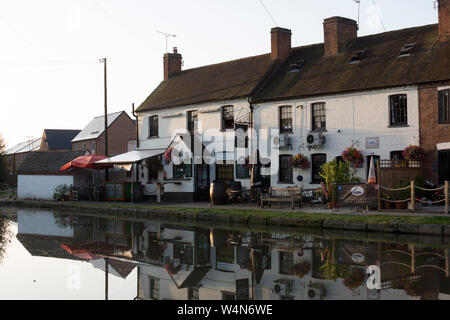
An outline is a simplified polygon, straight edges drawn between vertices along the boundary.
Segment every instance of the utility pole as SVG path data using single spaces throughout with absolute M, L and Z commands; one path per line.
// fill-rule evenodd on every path
M 108 271 L 109 263 L 108 258 L 104 258 L 105 264 L 105 300 L 108 300 L 108 275 L 109 269 Z
M 108 134 L 107 105 L 107 58 L 103 58 L 99 60 L 99 62 L 104 64 L 104 121 L 105 141 L 105 156 L 109 157 L 108 156 Z M 109 169 L 105 168 L 105 182 L 108 181 L 109 176 L 108 174 L 108 170 Z

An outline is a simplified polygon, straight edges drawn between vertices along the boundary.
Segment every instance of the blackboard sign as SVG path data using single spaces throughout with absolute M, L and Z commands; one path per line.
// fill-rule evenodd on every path
M 236 300 L 249 300 L 249 282 L 248 278 L 244 279 L 237 279 L 236 282 Z

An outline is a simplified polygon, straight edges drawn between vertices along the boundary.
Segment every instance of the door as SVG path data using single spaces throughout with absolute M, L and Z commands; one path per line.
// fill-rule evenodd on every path
M 438 152 L 439 172 L 439 184 L 444 184 L 445 181 L 450 181 L 450 150 L 443 150 Z
M 196 164 L 195 167 L 195 191 L 194 200 L 197 201 L 205 201 L 209 200 L 209 196 L 210 176 L 209 172 L 210 170 L 209 165 L 205 164 Z

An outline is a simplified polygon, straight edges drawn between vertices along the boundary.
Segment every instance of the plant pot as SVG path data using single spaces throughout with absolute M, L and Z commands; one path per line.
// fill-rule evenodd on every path
M 393 203 L 388 201 L 383 201 L 383 208 L 386 209 L 392 209 L 393 205 Z
M 328 209 L 338 208 L 338 203 L 335 199 L 335 201 L 331 201 L 327 202 Z
M 406 209 L 407 207 L 407 202 L 396 202 L 395 204 L 395 208 L 398 209 Z

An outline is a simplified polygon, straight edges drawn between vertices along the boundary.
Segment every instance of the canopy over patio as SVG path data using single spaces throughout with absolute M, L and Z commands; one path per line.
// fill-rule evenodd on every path
M 108 164 L 101 165 L 95 164 L 95 162 L 104 159 L 108 158 L 102 155 L 93 154 L 91 155 L 86 155 L 80 156 L 69 162 L 60 168 L 60 171 L 64 171 L 74 167 L 81 168 L 86 168 L 101 169 L 113 166 Z
M 156 156 L 164 153 L 166 149 L 153 149 L 149 150 L 135 150 L 115 156 L 100 160 L 95 163 L 101 165 L 128 164 L 132 164 L 142 160 Z

